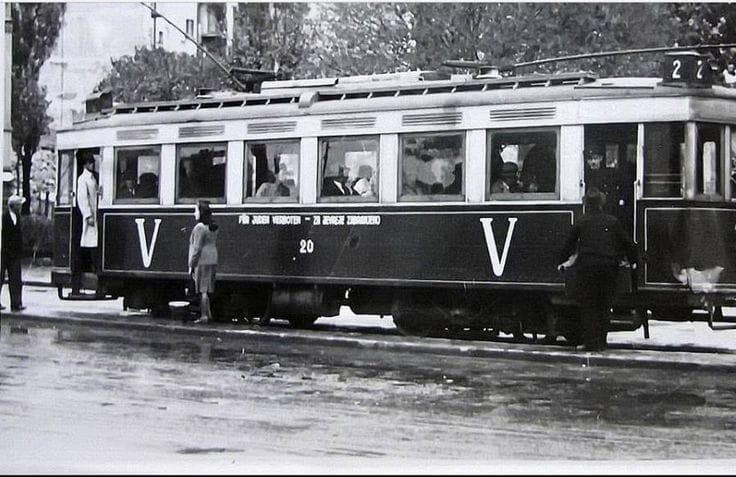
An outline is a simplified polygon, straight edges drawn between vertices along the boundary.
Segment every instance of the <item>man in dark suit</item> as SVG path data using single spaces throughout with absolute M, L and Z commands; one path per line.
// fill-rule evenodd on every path
M 356 195 L 360 194 L 351 187 L 347 168 L 341 167 L 340 168 L 337 176 L 324 177 L 322 192 L 323 197 L 329 196 Z
M 25 202 L 25 198 L 17 195 L 13 195 L 8 198 L 8 207 L 2 216 L 2 238 L 0 264 L 0 288 L 7 270 L 11 305 L 11 311 L 20 311 L 26 308 L 22 304 L 22 287 L 21 262 L 23 243 L 23 239 L 21 225 L 21 206 Z

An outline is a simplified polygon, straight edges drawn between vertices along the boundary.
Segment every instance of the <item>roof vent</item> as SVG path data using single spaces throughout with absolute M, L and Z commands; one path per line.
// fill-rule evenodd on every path
M 196 98 L 199 99 L 206 99 L 213 98 L 212 91 L 213 93 L 213 88 L 204 87 L 200 87 L 197 91 L 197 95 Z
M 109 87 L 105 89 L 89 96 L 85 100 L 85 112 L 88 116 L 102 113 L 104 111 L 112 108 L 112 91 Z

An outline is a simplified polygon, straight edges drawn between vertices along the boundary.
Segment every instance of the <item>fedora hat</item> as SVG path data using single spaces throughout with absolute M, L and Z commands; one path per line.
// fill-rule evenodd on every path
M 23 197 L 15 194 L 11 195 L 8 199 L 8 204 L 11 205 L 22 205 L 27 200 Z

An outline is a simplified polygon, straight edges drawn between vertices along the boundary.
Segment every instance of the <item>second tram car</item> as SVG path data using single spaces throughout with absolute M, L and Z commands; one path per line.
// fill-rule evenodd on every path
M 99 176 L 99 243 L 95 276 L 87 276 L 98 297 L 125 297 L 125 306 L 164 312 L 169 301 L 184 297 L 189 232 L 194 225 L 193 204 L 199 199 L 210 200 L 220 227 L 218 281 L 215 314 L 221 318 L 254 317 L 287 319 L 295 326 L 307 326 L 321 316 L 336 316 L 343 305 L 357 313 L 392 315 L 395 324 L 406 333 L 424 335 L 449 328 L 564 337 L 578 342 L 580 328 L 555 260 L 571 224 L 582 214 L 582 196 L 591 185 L 607 193 L 606 209 L 618 217 L 639 246 L 643 259 L 629 291 L 619 297 L 612 329 L 637 329 L 652 318 L 670 320 L 721 319 L 720 307 L 732 301 L 736 292 L 736 90 L 714 85 L 687 71 L 693 56 L 668 56 L 665 78 L 599 78 L 591 72 L 501 77 L 493 74 L 453 75 L 419 72 L 315 80 L 265 81 L 257 93 L 217 93 L 183 101 L 113 105 L 107 93 L 89 99 L 86 118 L 58 133 L 59 162 L 53 279 L 62 298 L 84 298 L 64 293 L 77 255 L 80 219 L 75 213 L 75 190 L 81 157 L 94 155 Z

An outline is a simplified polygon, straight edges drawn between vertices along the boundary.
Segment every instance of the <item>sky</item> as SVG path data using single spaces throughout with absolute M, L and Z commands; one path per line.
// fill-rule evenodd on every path
M 149 45 L 152 22 L 149 11 L 137 2 L 81 3 L 69 2 L 67 6 L 63 27 L 52 55 L 43 66 L 40 73 L 40 84 L 47 87 L 47 98 L 51 103 L 48 114 L 54 118 L 53 128 L 57 128 L 60 123 L 66 126 L 71 125 L 71 108 L 82 110 L 84 98 L 93 92 L 94 88 L 111 68 L 111 59 L 134 53 L 135 47 Z M 63 91 L 65 97 L 59 98 Z M 62 76 L 62 61 L 64 65 Z

